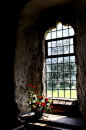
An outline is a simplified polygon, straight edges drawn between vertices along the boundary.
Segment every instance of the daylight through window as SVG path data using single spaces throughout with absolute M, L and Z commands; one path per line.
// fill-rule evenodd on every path
M 45 36 L 45 40 L 46 62 L 46 89 L 47 97 L 65 98 L 76 98 L 76 67 L 75 62 L 74 45 L 74 34 L 75 36 L 74 29 L 70 26 L 65 26 L 60 23 L 56 26 L 57 27 L 48 31 L 46 35 Z

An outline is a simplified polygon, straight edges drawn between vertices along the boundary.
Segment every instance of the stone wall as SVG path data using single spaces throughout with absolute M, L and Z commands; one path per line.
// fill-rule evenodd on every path
M 76 54 L 76 58 L 77 72 L 77 93 L 78 105 L 79 109 L 85 119 L 86 117 L 86 1 L 84 0 L 80 1 L 76 1 L 76 51 L 75 49 Z
M 86 117 L 86 80 L 85 82 L 86 76 L 86 59 L 85 61 L 86 53 L 86 38 L 85 34 L 86 26 L 86 19 L 85 15 L 86 13 L 86 9 L 85 0 L 81 1 L 80 0 L 78 5 L 77 3 L 79 2 L 76 0 L 75 3 L 75 11 L 73 6 L 61 6 L 53 8 L 47 9 L 45 11 L 41 12 L 36 16 L 38 17 L 29 16 L 31 17 L 28 16 L 29 10 L 27 4 L 26 7 L 21 11 L 20 18 L 18 24 L 18 26 L 16 38 L 15 53 L 14 69 L 14 73 L 15 93 L 15 100 L 17 100 L 17 104 L 21 111 L 22 112 L 20 113 L 29 111 L 27 102 L 28 98 L 28 85 L 31 84 L 36 86 L 39 94 L 41 93 L 43 89 L 43 85 L 45 85 L 44 80 L 42 83 L 42 78 L 45 79 L 46 78 L 41 76 L 44 72 L 43 68 L 44 66 L 44 58 L 43 60 L 44 54 L 43 50 L 44 42 L 43 40 L 45 32 L 51 27 L 55 27 L 57 21 L 60 19 L 64 25 L 66 22 L 70 23 L 74 29 L 76 25 L 76 37 L 75 52 L 76 56 L 77 74 L 77 89 L 78 103 L 79 109 L 83 116 L 84 117 Z M 76 23 L 75 20 L 75 16 L 76 18 Z M 64 11 L 64 12 L 62 11 L 63 9 Z M 69 14 L 70 11 L 70 16 Z M 56 14 L 57 12 L 57 16 Z

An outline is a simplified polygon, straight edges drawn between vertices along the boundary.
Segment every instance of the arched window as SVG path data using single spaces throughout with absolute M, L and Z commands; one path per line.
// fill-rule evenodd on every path
M 74 45 L 74 39 L 75 33 L 73 28 L 71 27 L 73 26 L 65 26 L 60 23 L 59 22 L 56 26 L 56 28 L 53 28 L 46 32 L 45 37 L 45 49 L 46 67 L 46 93 L 47 97 L 60 98 L 77 98 L 76 93 L 76 67 L 75 62 Z

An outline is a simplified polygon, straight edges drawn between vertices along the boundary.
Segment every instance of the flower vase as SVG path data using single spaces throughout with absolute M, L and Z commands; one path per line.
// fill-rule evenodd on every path
M 35 117 L 36 119 L 40 119 L 43 115 L 42 111 L 40 112 L 41 111 L 36 111 L 35 113 Z

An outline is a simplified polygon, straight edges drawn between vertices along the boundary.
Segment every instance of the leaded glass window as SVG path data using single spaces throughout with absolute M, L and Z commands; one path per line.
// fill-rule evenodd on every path
M 75 62 L 74 45 L 74 35 L 75 37 L 74 28 L 73 30 L 72 26 L 65 26 L 60 23 L 56 26 L 57 27 L 48 31 L 46 35 L 45 36 L 46 57 L 46 89 L 47 97 L 67 98 L 75 98 L 77 97 L 76 90 L 76 66 Z

